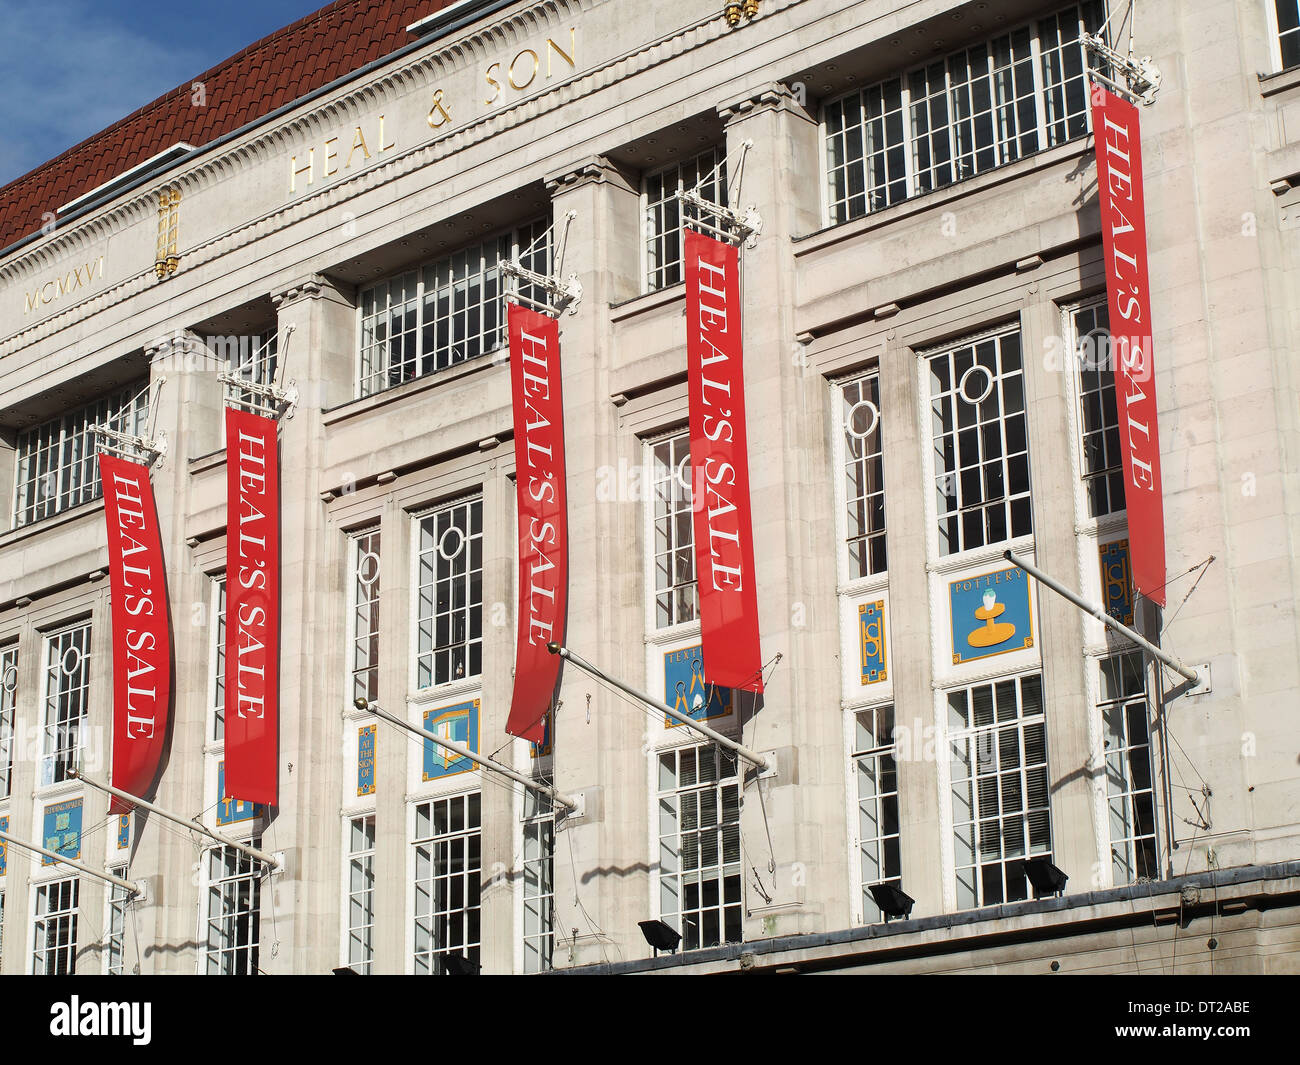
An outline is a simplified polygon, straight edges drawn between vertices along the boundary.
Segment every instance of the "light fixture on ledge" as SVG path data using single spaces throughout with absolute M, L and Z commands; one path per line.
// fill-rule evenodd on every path
M 909 917 L 914 904 L 914 899 L 902 891 L 900 887 L 887 883 L 881 884 L 869 885 L 868 889 L 878 907 L 885 918 L 886 924 L 892 918 L 905 918 Z

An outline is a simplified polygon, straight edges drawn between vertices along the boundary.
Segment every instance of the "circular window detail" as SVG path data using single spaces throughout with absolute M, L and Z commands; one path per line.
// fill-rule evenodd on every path
M 379 576 L 380 568 L 380 563 L 378 555 L 372 552 L 363 552 L 358 560 L 357 569 L 358 581 L 367 589 L 371 588 Z
M 459 556 L 465 545 L 465 536 L 459 528 L 451 526 L 440 536 L 437 549 L 440 556 L 444 561 L 452 561 Z
M 845 430 L 851 436 L 859 440 L 864 440 L 872 435 L 878 429 L 880 417 L 879 409 L 872 401 L 864 399 L 853 405 L 845 415 Z
M 994 380 L 992 373 L 985 367 L 977 365 L 967 370 L 962 376 L 959 382 L 958 391 L 962 399 L 971 404 L 977 404 L 987 399 L 993 390 Z
M 79 648 L 74 645 L 67 648 L 60 659 L 60 668 L 63 674 L 70 677 L 74 675 L 80 667 L 82 659 L 82 654 Z

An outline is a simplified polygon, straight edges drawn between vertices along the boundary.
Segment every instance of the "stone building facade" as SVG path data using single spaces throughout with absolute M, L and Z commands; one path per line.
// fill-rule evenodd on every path
M 1297 401 L 1300 36 L 1296 0 L 1144 2 L 1134 33 L 1164 77 L 1142 120 L 1169 585 L 1165 611 L 1131 596 L 1112 376 L 1105 369 L 1105 286 L 1082 33 L 1103 26 L 1100 2 L 759 0 L 730 23 L 723 5 L 570 0 L 369 5 L 343 0 L 319 13 L 394 20 L 402 43 L 275 108 L 246 107 L 221 135 L 191 148 L 186 134 L 110 162 L 97 189 L 73 189 L 0 252 L 0 499 L 0 670 L 4 677 L 0 830 L 35 841 L 75 832 L 82 861 L 145 883 L 142 901 L 9 845 L 1 875 L 4 972 L 444 972 L 455 958 L 498 972 L 870 968 L 898 971 L 1295 971 L 1300 931 L 1300 836 Z M 680 191 L 696 187 L 761 215 L 762 233 L 742 255 L 749 449 L 766 691 L 761 699 L 702 686 L 693 576 Z M 514 458 L 500 263 L 516 257 L 582 282 L 582 302 L 562 320 L 570 530 L 569 647 L 774 759 L 761 777 L 648 707 L 569 667 L 544 749 L 505 735 L 516 627 Z M 67 773 L 107 777 L 112 681 L 106 542 L 89 426 L 110 416 L 168 442 L 152 478 L 164 536 L 174 647 L 174 728 L 154 801 L 283 857 L 273 873 L 152 816 L 110 817 L 105 796 Z M 297 388 L 297 406 L 282 424 L 280 806 L 267 811 L 222 799 L 221 662 L 226 496 L 222 370 Z M 571 816 L 356 709 L 357 696 L 544 778 L 582 802 Z M 1193 688 L 1004 560 L 1008 547 L 1198 668 Z M 1023 863 L 1043 856 L 1070 876 L 1063 898 L 1034 901 Z M 307 21 L 259 44 L 277 65 L 308 64 Z M 684 935 L 681 954 L 654 961 L 637 923 L 658 918 Z M 916 900 L 909 921 L 885 923 L 868 888 L 885 882 Z M 1114 5 L 1111 39 L 1127 40 L 1126 6 Z

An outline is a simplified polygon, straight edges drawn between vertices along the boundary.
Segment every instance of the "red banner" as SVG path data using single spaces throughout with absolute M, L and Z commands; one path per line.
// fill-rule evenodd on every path
M 262 415 L 226 408 L 228 504 L 227 533 L 225 688 L 225 779 L 228 798 L 270 805 L 277 803 L 279 580 L 279 502 L 277 422 Z
M 111 784 L 120 789 L 148 799 L 158 773 L 166 739 L 171 691 L 171 651 L 165 574 L 157 515 L 147 466 L 100 453 L 99 466 L 107 521 L 111 598 L 114 703 Z M 132 805 L 114 797 L 109 810 L 116 815 L 130 811 Z
M 1139 119 L 1138 108 L 1099 85 L 1093 85 L 1092 112 L 1095 141 L 1109 315 L 1133 580 L 1137 592 L 1164 607 L 1165 603 L 1165 555 L 1163 509 L 1154 370 Z
M 755 579 L 745 417 L 738 248 L 688 229 L 685 235 L 688 331 L 687 335 L 690 449 L 693 478 L 693 521 L 705 681 L 718 686 L 763 691 Z
M 544 738 L 545 718 L 557 687 L 561 658 L 546 651 L 547 642 L 564 642 L 567 605 L 567 514 L 565 452 L 558 324 L 553 318 L 511 303 L 507 309 L 512 391 L 519 547 L 519 599 L 517 646 L 513 694 L 506 732 L 541 744 Z

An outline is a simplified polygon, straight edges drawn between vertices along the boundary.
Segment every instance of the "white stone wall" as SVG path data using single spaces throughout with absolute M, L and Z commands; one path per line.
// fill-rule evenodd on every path
M 751 141 L 740 198 L 763 215 L 763 235 L 743 256 L 750 453 L 763 653 L 782 656 L 744 741 L 778 756 L 777 775 L 748 785 L 744 810 L 746 940 L 848 928 L 857 917 L 842 647 L 834 445 L 830 380 L 875 362 L 880 369 L 889 539 L 889 665 L 898 721 L 940 727 L 946 610 L 926 494 L 928 433 L 918 351 L 992 326 L 1019 321 L 1029 395 L 1035 563 L 1096 598 L 1095 548 L 1079 524 L 1073 382 L 1045 358 L 1064 306 L 1104 288 L 1091 140 L 1080 139 L 842 225 L 826 228 L 819 101 L 1056 8 L 1057 4 L 763 0 L 759 18 L 736 29 L 696 3 L 552 0 L 518 6 L 245 134 L 0 260 L 0 487 L 12 492 L 14 438 L 26 415 L 148 351 L 164 384 L 155 411 L 172 447 L 153 477 L 168 566 L 176 665 L 173 741 L 155 801 L 188 815 L 213 812 L 216 752 L 210 742 L 210 576 L 224 566 L 225 470 L 214 365 L 169 357 L 165 341 L 196 332 L 230 334 L 294 325 L 279 354 L 303 401 L 282 429 L 281 803 L 262 840 L 286 859 L 264 894 L 261 965 L 267 972 L 323 972 L 340 963 L 344 817 L 371 808 L 378 818 L 376 970 L 402 973 L 411 965 L 410 799 L 433 792 L 413 771 L 419 745 L 381 725 L 374 806 L 357 801 L 346 741 L 361 720 L 347 705 L 347 531 L 378 523 L 384 540 L 380 703 L 400 715 L 412 694 L 413 513 L 469 490 L 482 491 L 485 519 L 482 751 L 500 750 L 511 682 L 515 559 L 509 371 L 503 358 L 487 358 L 357 400 L 358 288 L 545 209 L 576 212 L 564 266 L 585 288 L 577 315 L 561 320 L 570 501 L 570 646 L 633 683 L 656 686 L 646 620 L 646 525 L 642 502 L 601 493 L 612 472 L 642 466 L 642 438 L 686 423 L 684 290 L 642 291 L 640 174 L 716 136 L 734 158 Z M 1298 525 L 1296 366 L 1300 129 L 1300 76 L 1276 73 L 1265 0 L 1143 3 L 1137 44 L 1164 72 L 1159 101 L 1142 115 L 1170 593 L 1168 611 L 1146 623 L 1185 662 L 1210 665 L 1212 692 L 1179 695 L 1171 673 L 1154 749 L 1173 803 L 1159 815 L 1165 873 L 1283 861 L 1297 857 Z M 602 685 L 569 668 L 552 764 L 557 787 L 586 801 L 556 842 L 557 966 L 647 957 L 636 922 L 658 914 L 648 720 Z M 20 640 L 19 737 L 40 723 L 41 632 L 88 611 L 93 618 L 91 725 L 107 749 L 111 655 L 102 506 L 97 503 L 22 529 L 0 511 L 0 644 Z M 1111 886 L 1093 693 L 1083 651 L 1107 646 L 1101 627 L 1043 589 L 1033 599 L 1049 732 L 1054 857 L 1078 891 Z M 145 972 L 194 972 L 201 947 L 199 848 L 153 819 L 137 824 L 130 876 L 149 881 L 127 957 Z M 946 751 L 900 763 L 903 885 L 925 917 L 954 907 Z M 517 965 L 518 811 L 510 789 L 483 780 L 484 971 Z M 28 971 L 33 864 L 9 848 L 3 972 Z M 38 837 L 39 808 L 82 788 L 36 789 L 36 764 L 23 755 L 1 812 L 15 834 Z M 153 275 L 157 191 L 182 188 L 179 272 L 163 283 Z M 103 796 L 86 790 L 87 861 L 117 860 Z M 103 273 L 67 296 L 26 309 L 43 284 L 103 255 Z M 82 947 L 103 928 L 101 887 L 82 878 Z M 963 561 L 999 565 L 1002 546 Z M 522 54 L 519 90 L 502 74 Z M 367 148 L 343 165 L 359 127 Z M 434 129 L 436 92 L 451 117 Z M 500 755 L 529 765 L 522 743 Z M 1181 576 L 1213 555 L 1203 577 Z

